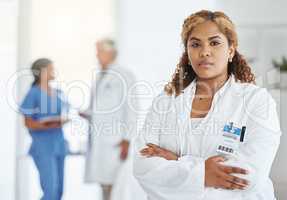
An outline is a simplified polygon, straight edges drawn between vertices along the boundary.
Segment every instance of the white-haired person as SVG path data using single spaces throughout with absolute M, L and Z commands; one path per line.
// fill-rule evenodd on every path
M 87 118 L 90 124 L 89 145 L 86 160 L 86 166 L 85 181 L 89 183 L 99 183 L 103 190 L 103 196 L 104 200 L 109 200 L 111 195 L 112 188 L 114 184 L 121 166 L 128 157 L 129 153 L 130 139 L 135 128 L 137 103 L 135 98 L 132 103 L 128 101 L 128 91 L 135 81 L 135 77 L 132 72 L 120 66 L 116 63 L 117 51 L 116 46 L 114 41 L 110 39 L 104 39 L 97 41 L 96 46 L 97 56 L 99 64 L 99 69 L 95 75 L 95 79 L 92 83 L 91 96 L 90 104 L 87 110 L 80 113 L 81 116 Z

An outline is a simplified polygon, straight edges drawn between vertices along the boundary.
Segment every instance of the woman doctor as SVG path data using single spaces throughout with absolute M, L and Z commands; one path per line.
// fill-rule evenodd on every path
M 32 144 L 29 153 L 32 157 L 38 171 L 39 172 L 40 182 L 43 193 L 41 200 L 61 200 L 63 192 L 64 166 L 64 161 L 66 153 L 66 147 L 64 139 L 62 125 L 68 121 L 61 118 L 61 114 L 68 105 L 64 102 L 60 91 L 53 89 L 49 86 L 49 82 L 54 79 L 54 66 L 51 60 L 44 58 L 42 58 L 37 60 L 33 63 L 31 68 L 34 80 L 30 89 L 24 99 L 20 107 L 20 111 L 24 115 L 25 125 L 27 127 L 32 138 Z
M 147 194 L 150 200 L 194 200 L 198 199 L 207 200 L 227 199 L 246 200 L 275 200 L 272 182 L 269 177 L 270 169 L 279 145 L 281 133 L 277 115 L 275 102 L 266 90 L 255 85 L 255 78 L 244 58 L 240 55 L 237 49 L 238 43 L 234 25 L 224 13 L 207 11 L 204 10 L 191 15 L 184 21 L 182 33 L 182 41 L 184 45 L 184 51 L 171 82 L 166 87 L 164 93 L 155 98 L 146 119 L 142 133 L 137 139 L 134 166 L 134 173 L 137 179 Z

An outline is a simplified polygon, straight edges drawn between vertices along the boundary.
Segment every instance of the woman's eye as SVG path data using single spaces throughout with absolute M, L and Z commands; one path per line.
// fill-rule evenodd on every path
M 210 44 L 212 45 L 210 46 L 215 46 L 220 44 L 220 43 L 216 41 L 212 41 Z
M 195 48 L 199 46 L 199 44 L 197 43 L 193 43 L 192 42 L 191 47 Z

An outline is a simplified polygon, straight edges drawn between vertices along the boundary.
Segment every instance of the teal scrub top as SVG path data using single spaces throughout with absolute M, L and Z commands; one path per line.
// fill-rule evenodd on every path
M 68 104 L 62 100 L 62 92 L 59 90 L 54 90 L 52 96 L 48 95 L 48 93 L 40 88 L 38 85 L 33 85 L 28 92 L 23 101 L 20 107 L 20 111 L 25 117 L 30 117 L 34 120 L 40 120 L 47 117 L 57 116 L 61 116 L 64 111 L 68 109 Z M 29 129 L 29 132 L 32 138 L 32 143 L 29 152 L 30 155 L 66 155 L 67 151 L 62 128 L 50 128 L 52 129 L 38 130 Z

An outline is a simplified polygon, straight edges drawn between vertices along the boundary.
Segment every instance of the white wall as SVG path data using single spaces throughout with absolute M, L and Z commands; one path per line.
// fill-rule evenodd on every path
M 286 23 L 287 21 L 285 10 L 286 6 L 286 0 L 278 0 L 275 2 L 271 0 L 253 1 L 244 0 L 240 1 L 232 0 L 216 0 L 216 9 L 222 10 L 227 13 L 236 24 L 259 24 L 263 25 L 268 24 L 277 24 Z
M 272 58 L 278 59 L 286 53 L 287 43 L 287 19 L 286 12 L 283 10 L 287 7 L 287 2 L 283 0 L 276 1 L 276 2 L 269 0 L 264 0 L 259 2 L 246 0 L 240 1 L 216 0 L 216 9 L 224 11 L 233 21 L 236 25 L 239 37 L 239 47 L 244 55 L 255 60 L 252 66 L 258 76 L 264 76 L 265 72 L 273 68 L 271 61 Z
M 1 127 L 0 154 L 1 161 L 0 170 L 0 199 L 10 200 L 14 199 L 15 168 L 15 129 L 16 113 L 8 106 L 7 99 L 2 97 L 7 97 L 7 84 L 8 80 L 11 75 L 16 69 L 16 58 L 17 54 L 16 50 L 17 46 L 17 0 L 0 0 L 0 22 L 1 26 L 0 37 L 0 61 L 1 65 L 0 70 L 0 95 L 1 93 L 0 104 L 1 115 L 0 118 L 1 123 Z

